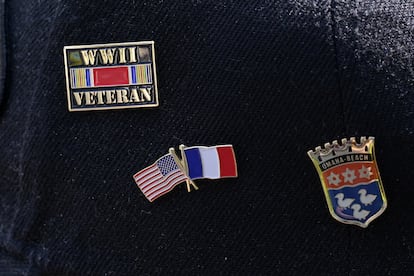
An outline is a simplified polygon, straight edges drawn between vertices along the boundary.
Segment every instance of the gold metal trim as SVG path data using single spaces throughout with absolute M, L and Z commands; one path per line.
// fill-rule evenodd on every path
M 154 41 L 140 41 L 138 42 L 131 42 L 100 44 L 76 45 L 64 46 L 63 48 L 65 69 L 67 100 L 68 109 L 70 112 L 87 111 L 114 110 L 121 109 L 144 108 L 159 107 L 159 99 L 157 83 L 158 83 L 156 66 Z M 108 47 L 131 46 L 138 46 L 141 45 L 151 45 L 152 68 L 153 72 L 153 80 L 155 103 L 140 105 L 115 106 L 111 107 L 105 107 L 83 108 L 71 108 L 71 93 L 69 77 L 68 64 L 67 50 L 80 49 L 91 48 Z

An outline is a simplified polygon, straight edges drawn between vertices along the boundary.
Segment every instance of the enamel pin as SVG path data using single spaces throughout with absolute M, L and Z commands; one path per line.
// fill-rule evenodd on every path
M 193 180 L 200 179 L 211 179 L 232 178 L 237 177 L 237 168 L 233 145 L 223 145 L 208 147 L 202 146 L 186 147 L 180 144 L 181 160 L 176 154 L 174 148 L 170 148 L 169 153 L 161 157 L 152 165 L 140 171 L 133 176 L 136 183 L 147 199 L 151 202 L 163 195 L 169 192 L 176 186 L 181 183 L 186 182 L 188 192 L 191 192 L 191 185 L 197 190 L 199 189 Z
M 64 46 L 64 54 L 68 107 L 69 111 L 83 111 L 117 109 L 149 107 L 154 107 L 158 106 L 158 98 L 154 46 L 154 41 L 146 41 L 144 42 L 136 42 L 74 46 Z
M 357 225 L 364 228 L 371 222 L 383 213 L 387 206 L 387 202 L 377 165 L 375 158 L 374 137 L 361 137 L 359 144 L 353 136 L 348 140 L 343 138 L 340 144 L 336 141 L 324 144 L 324 148 L 320 147 L 316 147 L 314 151 L 308 151 L 308 154 L 312 161 L 319 175 L 330 213 L 337 220 L 343 223 Z

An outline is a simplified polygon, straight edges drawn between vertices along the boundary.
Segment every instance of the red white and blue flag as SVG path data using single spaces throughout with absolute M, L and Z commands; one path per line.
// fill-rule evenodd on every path
M 185 159 L 187 163 L 188 175 L 190 179 L 200 179 L 204 178 L 215 179 L 231 177 L 237 177 L 237 166 L 234 151 L 232 145 L 221 145 L 219 146 L 207 147 L 201 146 L 189 147 L 184 149 Z
M 163 156 L 150 166 L 140 171 L 133 176 L 134 180 L 145 196 L 150 202 L 171 191 L 177 185 L 185 181 L 187 182 L 188 191 L 190 191 L 189 184 L 192 184 L 197 190 L 198 188 L 191 180 L 204 178 L 213 179 L 226 178 L 233 177 L 237 177 L 237 166 L 234 151 L 232 145 L 224 145 L 209 147 L 202 146 L 186 147 L 180 146 L 182 158 L 181 161 L 172 147 L 170 153 Z
M 163 195 L 169 192 L 177 185 L 181 183 L 187 179 L 183 172 L 182 172 L 171 154 L 166 154 L 160 158 L 153 164 L 137 173 L 133 176 L 136 183 L 148 200 L 151 202 Z

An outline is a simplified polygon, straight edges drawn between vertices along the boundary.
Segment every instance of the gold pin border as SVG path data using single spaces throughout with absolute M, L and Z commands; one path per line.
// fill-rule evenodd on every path
M 123 109 L 144 108 L 159 107 L 159 99 L 157 83 L 158 83 L 156 71 L 155 50 L 155 41 L 140 41 L 138 42 L 131 42 L 115 43 L 101 44 L 79 45 L 72 45 L 63 47 L 64 56 L 65 72 L 66 81 L 67 99 L 68 108 L 69 112 L 86 111 L 109 110 Z M 75 109 L 71 108 L 71 93 L 69 81 L 69 75 L 67 57 L 67 50 L 78 49 L 82 49 L 102 47 L 109 47 L 128 46 L 132 46 L 147 45 L 149 44 L 151 45 L 152 53 L 153 80 L 154 89 L 155 103 L 143 105 L 134 105 L 122 106 L 106 107 L 84 108 Z
M 371 143 L 367 143 L 363 146 L 368 145 L 368 153 L 372 155 L 373 160 L 372 161 L 377 171 L 378 177 L 378 182 L 379 188 L 383 202 L 381 209 L 366 221 L 364 223 L 357 221 L 346 220 L 346 219 L 340 217 L 335 213 L 328 189 L 324 180 L 323 173 L 319 166 L 319 161 L 312 156 L 312 150 L 308 151 L 308 155 L 312 161 L 316 169 L 320 179 L 325 197 L 328 207 L 330 213 L 333 218 L 338 221 L 345 224 L 350 224 L 359 226 L 363 228 L 367 228 L 370 223 L 381 215 L 386 209 L 388 205 L 384 190 L 383 185 L 377 163 L 375 153 L 375 141 L 373 137 L 369 137 L 372 138 Z M 355 145 L 352 143 L 351 147 Z

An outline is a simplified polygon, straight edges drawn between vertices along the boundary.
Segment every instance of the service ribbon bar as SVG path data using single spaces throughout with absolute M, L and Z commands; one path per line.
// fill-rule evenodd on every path
M 64 52 L 68 106 L 69 111 L 80 111 L 114 109 L 148 107 L 154 107 L 158 106 L 158 96 L 156 78 L 154 43 L 152 40 L 147 42 L 137 42 L 106 44 L 102 44 L 79 46 L 64 46 Z

